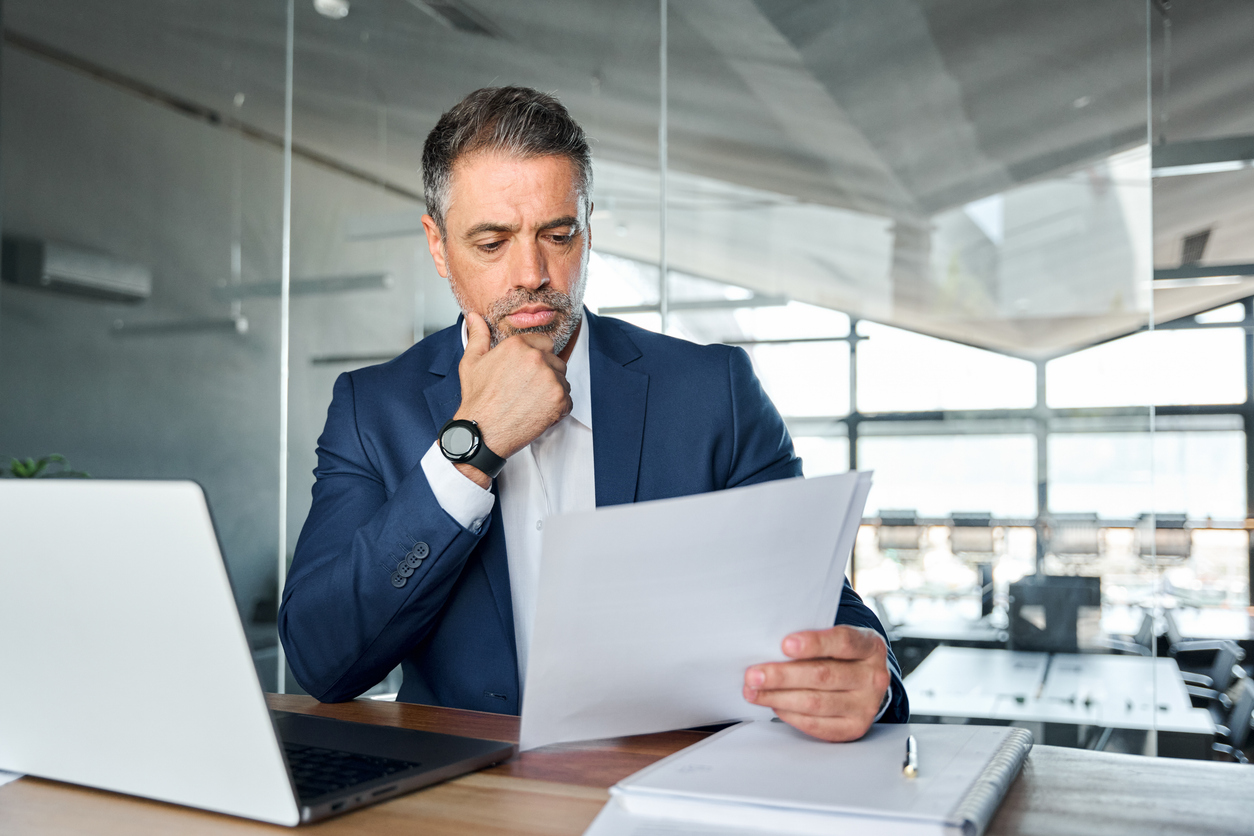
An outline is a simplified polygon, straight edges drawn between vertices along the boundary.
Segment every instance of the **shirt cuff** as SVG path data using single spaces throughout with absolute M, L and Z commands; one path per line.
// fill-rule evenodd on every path
M 473 533 L 478 534 L 491 512 L 496 499 L 491 491 L 484 489 L 460 472 L 443 454 L 436 441 L 421 459 L 421 466 L 433 493 L 442 509 L 464 528 Z

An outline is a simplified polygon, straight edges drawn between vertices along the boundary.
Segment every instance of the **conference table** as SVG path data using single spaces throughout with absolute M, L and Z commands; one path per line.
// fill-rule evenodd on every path
M 1036 745 L 987 833 L 1059 836 L 1165 833 L 1248 834 L 1254 829 L 1254 767 L 1221 763 L 1149 758 Z M 635 737 L 551 746 L 523 753 L 506 763 L 302 829 L 320 834 L 420 834 L 581 834 L 608 798 L 607 788 L 622 778 L 704 737 L 701 731 L 677 731 Z M 30 777 L 0 787 L 0 834 L 7 836 L 56 836 L 60 834 L 234 836 L 291 832 L 284 828 Z M 365 700 L 325 706 L 306 696 L 269 695 L 271 708 L 359 721 L 516 742 L 519 718 L 435 707 Z
M 1208 759 L 1215 730 L 1209 711 L 1193 707 L 1174 659 L 1104 654 L 1070 654 L 939 646 L 905 680 L 914 718 L 973 719 L 997 722 L 1043 723 L 1046 742 L 1077 745 L 1079 727 L 1146 731 L 1157 729 L 1160 754 Z

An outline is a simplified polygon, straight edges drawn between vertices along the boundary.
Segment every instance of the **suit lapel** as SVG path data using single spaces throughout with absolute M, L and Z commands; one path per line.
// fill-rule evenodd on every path
M 424 393 L 436 432 L 454 415 L 460 403 L 461 397 L 458 367 L 463 351 L 460 341 L 460 318 L 459 325 L 452 330 L 452 340 L 437 353 L 430 364 L 429 372 L 443 379 L 425 388 Z
M 589 328 L 589 345 L 596 501 L 598 507 L 629 503 L 635 500 L 642 448 L 649 378 L 647 374 L 626 367 L 642 355 L 634 343 L 611 321 L 604 321 L 589 313 L 586 317 Z
M 509 637 L 511 658 L 516 658 L 516 643 L 512 610 L 512 598 L 500 500 L 495 481 L 491 488 L 496 498 L 491 514 L 491 523 L 477 551 L 505 633 Z M 458 366 L 463 353 L 461 342 L 459 317 L 458 325 L 453 331 L 453 343 L 437 354 L 428 370 L 432 373 L 444 378 L 425 389 L 425 397 L 437 432 L 455 413 L 461 401 L 460 381 Z

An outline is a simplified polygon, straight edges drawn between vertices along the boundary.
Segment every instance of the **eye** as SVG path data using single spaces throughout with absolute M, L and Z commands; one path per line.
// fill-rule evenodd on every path
M 550 233 L 549 237 L 552 242 L 559 245 L 564 245 L 569 243 L 573 239 L 574 235 L 571 233 Z
M 490 253 L 498 250 L 503 246 L 504 242 L 499 240 L 497 241 L 492 241 L 484 243 L 478 245 L 478 248 L 482 251 Z

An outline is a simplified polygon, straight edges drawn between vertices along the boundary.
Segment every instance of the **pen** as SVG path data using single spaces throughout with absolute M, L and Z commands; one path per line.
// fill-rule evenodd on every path
M 915 736 L 909 735 L 906 742 L 906 757 L 903 763 L 903 775 L 908 778 L 913 778 L 917 777 L 918 771 L 918 753 L 917 742 Z

